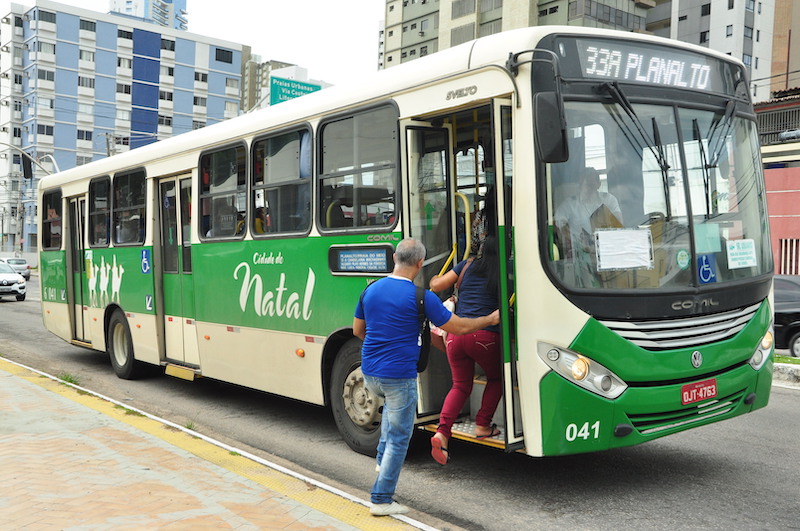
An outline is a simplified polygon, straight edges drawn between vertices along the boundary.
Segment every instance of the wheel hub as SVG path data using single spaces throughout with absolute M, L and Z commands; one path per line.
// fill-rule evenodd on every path
M 342 397 L 345 410 L 353 423 L 357 426 L 368 429 L 376 428 L 380 423 L 381 415 L 380 411 L 383 404 L 382 400 L 370 393 L 365 384 L 363 374 L 359 367 L 350 372 L 344 382 L 343 392 Z

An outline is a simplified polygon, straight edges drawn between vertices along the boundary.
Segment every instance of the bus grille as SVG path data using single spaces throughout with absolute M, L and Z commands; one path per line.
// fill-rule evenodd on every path
M 656 413 L 628 415 L 632 424 L 640 433 L 647 435 L 675 428 L 684 428 L 689 425 L 711 419 L 731 412 L 741 402 L 744 391 L 742 390 L 726 397 L 718 398 L 713 401 L 691 406 L 685 409 Z
M 602 324 L 639 347 L 649 350 L 663 350 L 702 345 L 727 339 L 733 336 L 744 328 L 760 307 L 760 302 L 751 306 L 730 311 L 715 314 L 684 318 L 654 321 L 600 321 Z

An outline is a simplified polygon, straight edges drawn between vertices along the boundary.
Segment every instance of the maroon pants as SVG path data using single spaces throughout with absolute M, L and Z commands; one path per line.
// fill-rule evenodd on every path
M 476 363 L 482 368 L 487 378 L 487 383 L 484 391 L 480 408 L 476 416 L 476 423 L 481 426 L 490 426 L 493 415 L 502 396 L 500 338 L 499 333 L 480 330 L 473 333 L 459 336 L 451 334 L 447 334 L 447 353 L 452 375 L 453 385 L 446 398 L 441 412 L 438 432 L 449 438 L 452 426 L 470 395 L 472 390 Z

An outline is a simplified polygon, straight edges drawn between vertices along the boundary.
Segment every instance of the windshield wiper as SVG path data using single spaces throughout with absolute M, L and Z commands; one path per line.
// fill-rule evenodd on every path
M 711 214 L 710 191 L 710 171 L 711 167 L 708 163 L 706 152 L 702 140 L 698 119 L 696 118 L 692 120 L 693 126 L 694 140 L 698 142 L 701 160 L 701 167 L 703 178 L 705 195 L 706 211 L 706 218 L 709 218 Z
M 629 101 L 622 91 L 617 82 L 602 83 L 601 88 L 606 90 L 614 100 L 625 112 L 635 126 L 639 134 L 644 141 L 646 146 L 652 153 L 661 171 L 668 220 L 671 216 L 671 210 L 669 188 L 669 172 L 670 167 L 661 141 L 659 129 L 655 118 L 652 119 L 653 132 L 654 138 L 650 138 L 637 114 Z
M 710 152 L 713 154 L 709 163 L 712 168 L 717 167 L 721 156 L 725 146 L 725 140 L 729 134 L 733 124 L 733 117 L 736 106 L 733 100 L 729 100 L 726 105 L 724 117 L 721 121 L 716 121 L 709 132 L 708 141 Z

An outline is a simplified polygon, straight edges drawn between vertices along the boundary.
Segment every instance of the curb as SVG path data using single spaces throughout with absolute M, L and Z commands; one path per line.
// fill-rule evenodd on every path
M 385 519 L 377 519 L 369 514 L 369 503 L 328 484 L 207 436 L 101 394 L 17 362 L 0 357 L 0 370 L 22 379 L 132 427 L 221 468 L 247 479 L 270 491 L 283 496 L 345 525 L 364 530 L 400 530 L 414 528 L 426 531 L 435 531 L 436 528 L 404 515 L 398 515 Z
M 800 387 L 800 365 L 795 364 L 775 363 L 773 367 L 773 382 L 780 383 L 791 386 Z

